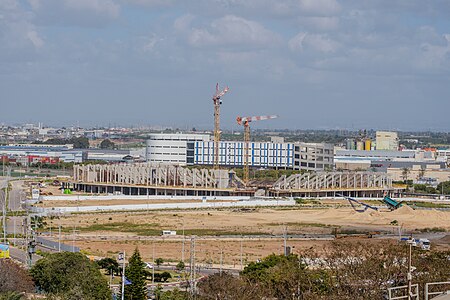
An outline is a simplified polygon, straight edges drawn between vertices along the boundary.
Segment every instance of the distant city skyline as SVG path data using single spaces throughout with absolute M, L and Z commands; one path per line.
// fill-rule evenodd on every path
M 235 120 L 237 116 L 277 114 L 279 119 L 254 124 L 253 129 L 378 129 L 402 131 L 450 131 L 449 111 L 450 107 L 450 1 L 295 0 L 272 1 L 268 0 L 194 0 L 190 1 L 162 0 L 3 0 L 0 4 L 0 123 L 43 123 L 50 126 L 107 126 L 114 123 L 122 126 L 161 125 L 185 130 L 193 127 L 211 130 L 213 126 L 213 107 L 211 98 L 217 83 L 230 86 L 230 92 L 223 97 L 221 124 L 225 130 L 242 130 Z

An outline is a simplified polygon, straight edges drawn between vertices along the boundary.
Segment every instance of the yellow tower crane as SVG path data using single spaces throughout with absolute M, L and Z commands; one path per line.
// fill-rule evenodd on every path
M 213 100 L 214 108 L 214 164 L 214 168 L 218 170 L 219 164 L 219 155 L 220 131 L 220 106 L 222 103 L 221 97 L 227 93 L 229 89 L 227 85 L 222 91 L 220 91 L 218 82 L 216 85 L 216 92 L 212 99 Z
M 274 119 L 278 117 L 277 115 L 270 115 L 268 116 L 260 116 L 246 117 L 242 117 L 238 116 L 236 120 L 239 125 L 243 125 L 244 127 L 244 155 L 243 159 L 244 163 L 244 182 L 247 187 L 249 180 L 249 154 L 250 132 L 250 122 L 264 120 Z

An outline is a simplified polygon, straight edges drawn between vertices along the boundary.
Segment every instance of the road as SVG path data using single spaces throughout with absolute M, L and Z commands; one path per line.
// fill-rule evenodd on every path
M 21 201 L 25 199 L 25 193 L 23 189 L 22 190 L 23 181 L 11 181 L 11 184 L 12 188 L 9 194 L 8 209 L 11 211 L 18 211 L 23 210 L 21 203 Z
M 11 258 L 15 259 L 25 264 L 27 264 L 27 253 L 24 251 L 20 249 L 13 247 L 10 246 L 10 254 Z M 42 258 L 43 257 L 35 254 L 34 253 L 32 260 L 32 265 L 34 265 L 38 260 Z

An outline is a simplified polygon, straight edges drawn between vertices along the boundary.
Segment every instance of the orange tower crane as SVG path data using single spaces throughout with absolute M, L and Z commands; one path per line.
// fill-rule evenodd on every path
M 214 168 L 218 170 L 219 164 L 219 153 L 220 133 L 220 106 L 222 103 L 221 97 L 227 93 L 229 89 L 227 85 L 221 92 L 219 89 L 219 85 L 217 82 L 216 87 L 216 92 L 212 99 L 213 100 L 214 108 Z
M 242 117 L 238 116 L 236 120 L 239 125 L 243 125 L 244 127 L 244 181 L 245 185 L 247 185 L 249 181 L 249 154 L 250 132 L 250 122 L 264 120 L 274 119 L 278 117 L 277 115 L 271 115 L 267 116 L 260 116 L 246 117 Z

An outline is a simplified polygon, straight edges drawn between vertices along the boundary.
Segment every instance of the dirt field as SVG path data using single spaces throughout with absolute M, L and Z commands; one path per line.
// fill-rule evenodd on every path
M 289 232 L 302 232 L 306 227 L 309 233 L 314 228 L 320 232 L 326 231 L 330 232 L 333 227 L 380 231 L 381 230 L 391 231 L 398 226 L 390 225 L 394 220 L 406 230 L 411 230 L 437 227 L 443 229 L 450 230 L 450 211 L 426 210 L 414 210 L 407 205 L 391 212 L 368 211 L 360 213 L 348 208 L 300 209 L 269 209 L 239 210 L 199 210 L 179 211 L 121 212 L 78 214 L 72 215 L 53 221 L 65 227 L 70 228 L 74 227 L 85 228 L 93 225 L 125 223 L 131 226 L 135 225 L 144 226 L 150 224 L 155 228 L 175 230 L 188 229 L 209 229 L 238 232 L 257 232 L 269 234 L 278 234 L 282 231 L 283 226 L 287 226 Z M 132 230 L 123 230 L 123 226 L 118 232 L 129 232 Z M 109 228 L 108 231 L 114 232 L 114 228 Z M 95 231 L 101 230 L 98 227 Z

